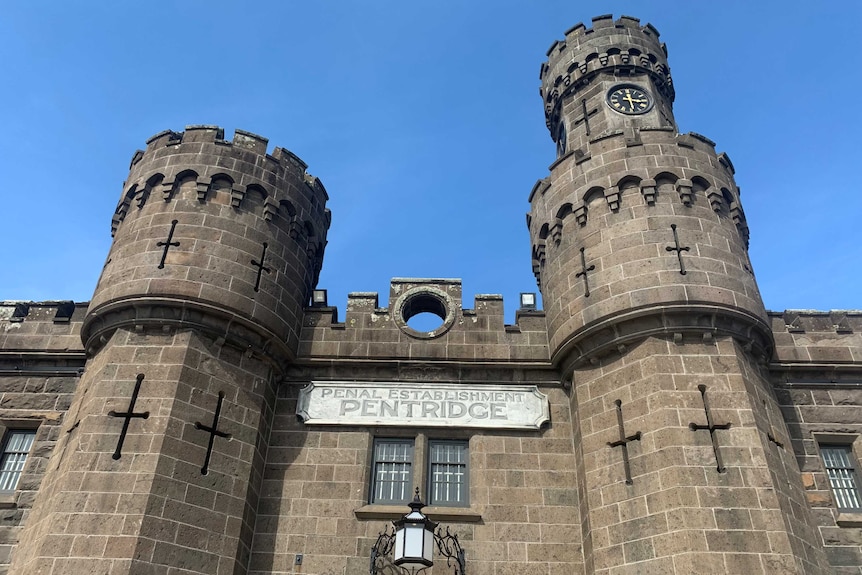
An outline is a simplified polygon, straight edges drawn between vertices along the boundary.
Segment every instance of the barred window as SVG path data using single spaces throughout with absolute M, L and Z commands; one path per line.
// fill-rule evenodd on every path
M 852 446 L 848 444 L 840 445 L 820 445 L 820 452 L 837 507 L 840 511 L 862 513 L 862 494 L 855 462 L 852 452 Z
M 374 463 L 371 494 L 371 503 L 386 504 L 405 504 L 411 500 L 412 488 L 412 468 L 414 445 L 413 439 L 376 439 L 374 443 Z
M 464 441 L 439 441 L 431 440 L 429 444 L 428 464 L 429 482 L 429 504 L 444 506 L 468 506 L 468 444 Z
M 7 431 L 4 439 L 2 457 L 0 457 L 0 492 L 10 492 L 15 490 L 17 486 L 28 455 L 35 437 L 35 430 L 29 429 L 17 430 L 11 429 Z

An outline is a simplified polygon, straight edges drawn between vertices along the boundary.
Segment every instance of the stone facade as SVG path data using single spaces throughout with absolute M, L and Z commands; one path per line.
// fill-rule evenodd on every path
M 655 28 L 630 18 L 601 17 L 573 28 L 551 46 L 541 70 L 543 102 L 559 157 L 530 193 L 529 233 L 544 312 L 524 302 L 513 325 L 505 325 L 501 296 L 479 295 L 465 308 L 459 279 L 395 278 L 383 306 L 377 293 L 351 293 L 343 316 L 315 290 L 330 221 L 326 190 L 295 155 L 241 130 L 230 141 L 213 125 L 157 134 L 135 156 L 112 222 L 113 245 L 91 302 L 3 302 L 0 308 L 0 420 L 5 433 L 36 431 L 16 484 L 0 494 L 0 574 L 355 575 L 368 572 L 372 548 L 388 522 L 404 514 L 414 486 L 430 504 L 424 513 L 457 534 L 471 575 L 617 575 L 641 573 L 823 574 L 862 575 L 862 510 L 849 505 L 825 466 L 827 449 L 859 462 L 862 450 L 862 311 L 765 311 L 748 256 L 748 231 L 730 159 L 702 135 L 677 133 L 667 52 Z M 303 408 L 314 385 L 330 390 L 333 419 L 317 423 Z M 524 390 L 547 411 L 534 427 L 514 421 Z M 438 316 L 441 324 L 428 332 L 411 326 L 411 318 L 423 312 Z M 404 497 L 394 501 L 378 495 L 383 484 Z M 453 572 L 439 555 L 433 573 Z M 464 459 L 438 460 L 441 447 Z M 396 446 L 398 455 L 381 455 L 380 445 Z M 396 573 L 384 557 L 377 572 Z

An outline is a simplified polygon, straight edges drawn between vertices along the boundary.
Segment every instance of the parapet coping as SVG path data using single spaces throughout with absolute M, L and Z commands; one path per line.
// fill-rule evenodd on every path
M 474 300 L 481 300 L 502 301 L 503 299 L 503 294 L 477 294 L 474 296 Z
M 858 314 L 862 315 L 862 309 L 833 309 L 827 310 L 805 309 L 787 309 L 783 311 L 779 311 L 767 310 L 767 314 L 777 316 L 781 316 L 787 313 L 793 313 L 811 315 L 818 315 L 825 316 L 836 313 L 854 314 Z
M 0 300 L 0 306 L 6 306 L 24 303 L 34 306 L 52 306 L 67 303 L 71 301 L 77 306 L 84 305 L 88 305 L 89 301 L 59 300 L 45 300 L 41 301 L 25 300 Z
M 42 301 L 20 300 L 0 300 L 0 321 L 8 321 L 12 323 L 20 323 L 26 321 L 49 321 L 41 318 L 35 320 L 30 316 L 30 312 L 35 309 L 50 310 L 56 310 L 56 314 L 52 320 L 56 324 L 67 324 L 72 322 L 72 316 L 80 310 L 86 310 L 89 306 L 89 302 L 76 302 L 72 300 L 50 300 Z M 80 322 L 79 318 L 75 322 Z
M 395 277 L 390 280 L 390 283 L 407 283 L 430 284 L 435 283 L 458 284 L 462 283 L 462 278 L 426 278 L 404 277 Z
M 258 134 L 248 131 L 237 128 L 234 131 L 235 136 L 238 135 L 246 136 L 255 139 L 268 143 L 269 139 Z M 212 129 L 209 125 L 204 127 L 208 129 Z M 186 129 L 192 128 L 191 126 L 187 126 Z
M 145 144 L 149 145 L 150 143 L 155 141 L 160 138 L 167 136 L 173 135 L 178 137 L 181 135 L 176 132 L 170 129 L 165 129 L 151 136 L 145 140 Z M 207 126 L 207 128 L 218 129 L 218 126 Z

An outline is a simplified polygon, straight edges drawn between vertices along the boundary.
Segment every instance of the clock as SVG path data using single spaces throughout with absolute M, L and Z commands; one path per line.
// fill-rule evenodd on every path
M 635 85 L 620 85 L 611 89 L 607 96 L 607 103 L 613 109 L 623 114 L 634 115 L 646 113 L 653 107 L 653 100 L 647 91 Z

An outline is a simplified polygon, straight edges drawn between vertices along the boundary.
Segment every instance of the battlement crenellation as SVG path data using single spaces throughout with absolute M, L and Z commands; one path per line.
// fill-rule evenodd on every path
M 268 139 L 251 132 L 236 129 L 233 141 L 224 140 L 224 129 L 213 125 L 188 125 L 184 132 L 162 131 L 148 139 L 146 150 L 137 150 L 133 156 L 129 175 L 112 221 L 112 235 L 116 232 L 134 205 L 139 209 L 156 198 L 169 202 L 177 196 L 180 185 L 188 185 L 191 178 L 199 202 L 228 202 L 233 208 L 257 210 L 265 221 L 279 220 L 290 227 L 290 235 L 304 235 L 312 229 L 316 236 L 329 227 L 331 215 L 324 206 L 330 197 L 321 181 L 307 171 L 307 164 L 289 150 L 279 147 L 267 154 Z M 227 192 L 225 199 L 218 199 L 221 192 Z
M 472 308 L 464 308 L 461 301 L 461 280 L 448 278 L 395 278 L 391 281 L 388 305 L 381 308 L 378 292 L 349 292 L 344 320 L 338 321 L 338 308 L 331 306 L 305 308 L 300 352 L 314 358 L 342 356 L 380 358 L 396 353 L 429 359 L 449 357 L 470 360 L 548 361 L 548 354 L 545 315 L 541 310 L 518 310 L 514 326 L 504 324 L 503 296 L 499 294 L 475 294 Z M 418 332 L 407 324 L 412 314 L 430 312 L 440 317 L 442 326 L 427 332 Z
M 567 47 L 577 46 L 586 41 L 594 42 L 596 37 L 625 34 L 633 36 L 640 36 L 658 44 L 659 32 L 650 22 L 641 26 L 639 18 L 623 15 L 614 21 L 612 13 L 592 18 L 590 28 L 581 21 L 564 32 L 565 36 L 563 40 L 557 40 L 553 42 L 546 52 L 547 57 L 552 58 L 554 54 L 562 51 Z
M 259 167 L 264 172 L 280 173 L 287 169 L 298 172 L 316 192 L 322 193 L 328 200 L 328 196 L 317 178 L 307 173 L 307 164 L 290 150 L 276 146 L 271 153 L 267 153 L 269 140 L 257 134 L 239 129 L 234 130 L 234 140 L 225 140 L 225 129 L 214 125 L 188 125 L 183 132 L 164 130 L 150 137 L 146 142 L 146 150 L 137 150 L 133 156 L 130 169 L 140 164 L 149 156 L 156 155 L 161 158 L 167 155 L 172 155 L 184 150 L 174 150 L 166 152 L 166 149 L 183 145 L 200 144 L 211 144 L 240 152 L 251 152 L 252 156 L 240 155 L 243 162 Z M 193 148 L 198 152 L 203 148 Z

